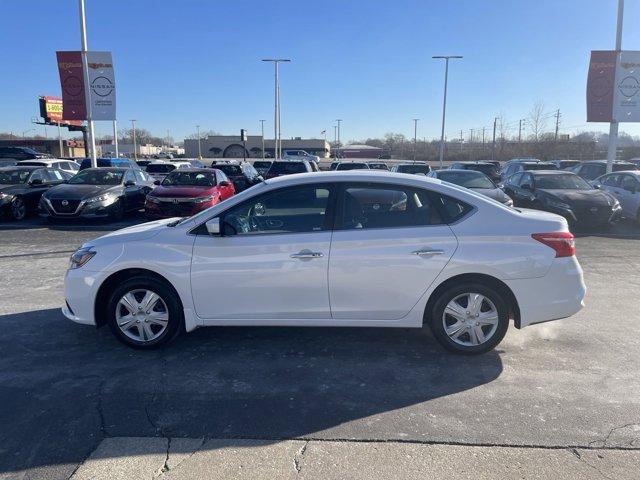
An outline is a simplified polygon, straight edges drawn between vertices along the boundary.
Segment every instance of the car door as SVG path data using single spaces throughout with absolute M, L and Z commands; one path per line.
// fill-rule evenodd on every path
M 640 206 L 640 184 L 634 175 L 622 174 L 621 177 L 620 187 L 619 189 L 620 193 L 618 198 L 622 208 L 622 214 L 627 217 L 635 219 L 638 214 Z
M 51 186 L 51 182 L 47 174 L 47 169 L 43 168 L 41 169 L 33 170 L 29 178 L 28 189 L 26 193 L 23 197 L 27 208 L 30 211 L 37 209 L 38 203 L 42 194 Z
M 123 206 L 126 211 L 136 210 L 143 207 L 144 201 L 141 191 L 141 187 L 136 180 L 133 170 L 130 169 L 125 171 L 123 178 L 124 191 L 123 196 Z
M 335 188 L 330 184 L 321 183 L 301 186 L 285 187 L 258 195 L 232 207 L 219 216 L 222 235 L 208 235 L 205 228 L 199 227 L 194 243 L 191 270 L 192 295 L 197 315 L 204 319 L 217 319 L 255 321 L 258 325 L 260 320 L 313 319 L 329 319 L 330 315 L 327 275 Z
M 329 289 L 332 318 L 337 319 L 394 321 L 406 316 L 446 265 L 457 247 L 457 240 L 448 225 L 444 224 L 443 215 L 437 203 L 441 196 L 424 189 L 420 189 L 394 184 L 370 183 L 349 183 L 341 186 L 329 262 Z
M 529 208 L 535 208 L 536 197 L 534 192 L 535 186 L 533 174 L 524 172 L 518 183 L 514 188 L 518 206 Z
M 504 181 L 504 185 L 503 190 L 506 194 L 514 200 L 514 205 L 517 206 L 516 191 L 518 185 L 522 177 L 523 173 L 518 173 L 509 177 Z

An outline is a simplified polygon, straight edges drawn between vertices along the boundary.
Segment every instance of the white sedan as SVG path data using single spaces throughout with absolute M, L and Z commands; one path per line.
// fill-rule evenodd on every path
M 469 190 L 426 177 L 374 171 L 349 171 L 291 175 L 268 180 L 192 217 L 151 222 L 119 230 L 84 244 L 73 256 L 65 280 L 64 316 L 78 323 L 110 327 L 117 338 L 131 347 L 150 348 L 166 343 L 181 332 L 211 325 L 391 327 L 430 327 L 436 339 L 448 350 L 472 355 L 493 349 L 503 338 L 512 319 L 517 328 L 570 316 L 582 309 L 585 290 L 581 268 L 576 258 L 574 240 L 564 219 L 551 213 L 510 208 Z

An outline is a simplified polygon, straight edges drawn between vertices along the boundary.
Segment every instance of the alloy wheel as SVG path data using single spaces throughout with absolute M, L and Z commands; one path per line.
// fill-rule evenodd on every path
M 455 296 L 446 306 L 442 316 L 442 320 L 445 333 L 453 342 L 463 346 L 477 346 L 486 343 L 496 332 L 499 322 L 498 310 L 492 301 L 484 295 L 470 292 Z
M 165 301 L 156 293 L 150 290 L 144 289 L 136 289 L 128 292 L 120 298 L 116 306 L 116 323 L 119 329 L 129 338 L 138 342 L 149 342 L 154 340 L 161 336 L 167 328 L 169 321 L 169 312 Z
M 22 220 L 26 215 L 26 206 L 24 202 L 21 198 L 17 197 L 11 202 L 11 214 L 14 220 Z

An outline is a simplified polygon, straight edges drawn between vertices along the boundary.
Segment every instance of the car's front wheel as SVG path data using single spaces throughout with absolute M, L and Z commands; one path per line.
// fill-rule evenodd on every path
M 175 291 L 163 282 L 151 277 L 139 276 L 127 280 L 118 285 L 113 291 L 107 303 L 107 321 L 112 332 L 120 341 L 129 346 L 141 349 L 150 349 L 155 348 L 172 340 L 180 333 L 183 323 L 183 315 L 179 300 Z
M 26 205 L 24 201 L 21 197 L 17 196 L 11 201 L 10 207 L 10 213 L 12 219 L 17 221 L 22 220 L 26 217 L 27 213 L 27 209 Z
M 434 335 L 441 345 L 451 352 L 463 354 L 477 354 L 484 353 L 494 348 L 505 336 L 509 322 L 507 302 L 498 291 L 488 286 L 474 282 L 450 287 L 441 294 L 434 304 L 430 317 L 430 326 Z

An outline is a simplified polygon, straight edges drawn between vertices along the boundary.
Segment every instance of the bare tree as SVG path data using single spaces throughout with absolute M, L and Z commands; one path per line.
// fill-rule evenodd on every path
M 534 105 L 528 116 L 531 133 L 530 138 L 535 142 L 539 141 L 543 132 L 546 127 L 546 118 L 544 114 L 544 104 L 541 100 L 537 100 Z

